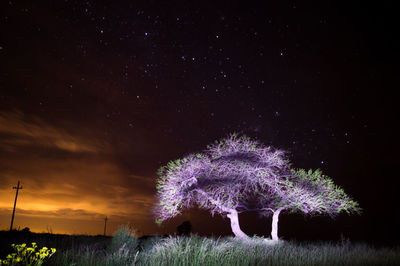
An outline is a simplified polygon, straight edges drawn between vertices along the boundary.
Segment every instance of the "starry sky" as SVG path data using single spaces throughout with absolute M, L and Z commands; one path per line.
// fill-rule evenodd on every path
M 208 235 L 230 234 L 229 221 L 198 210 L 187 212 L 159 227 L 155 224 L 150 210 L 154 203 L 156 170 L 170 160 L 205 149 L 206 145 L 235 131 L 256 138 L 262 143 L 287 150 L 294 167 L 320 168 L 360 204 L 365 212 L 360 216 L 341 216 L 334 220 L 293 215 L 282 216 L 280 234 L 289 238 L 312 232 L 316 238 L 343 233 L 356 238 L 397 238 L 391 231 L 396 223 L 392 218 L 396 191 L 394 140 L 395 133 L 394 96 L 394 9 L 391 2 L 380 2 L 378 6 L 359 1 L 344 4 L 333 1 L 307 3 L 300 1 L 220 1 L 67 1 L 1 1 L 0 9 L 0 229 L 8 230 L 15 192 L 12 188 L 20 179 L 23 187 L 19 195 L 14 226 L 22 228 L 29 227 L 32 231 L 77 234 L 103 234 L 104 216 L 108 216 L 109 235 L 120 224 L 130 223 L 143 234 L 170 233 L 184 220 L 192 221 L 194 232 Z M 242 229 L 250 234 L 268 235 L 270 220 L 243 213 Z M 378 216 L 385 215 L 385 223 Z

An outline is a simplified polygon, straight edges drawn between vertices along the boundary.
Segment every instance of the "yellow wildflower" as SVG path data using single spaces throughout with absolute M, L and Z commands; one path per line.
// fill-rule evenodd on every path
M 34 241 L 32 247 L 28 247 L 26 243 L 19 245 L 13 244 L 11 245 L 16 252 L 7 255 L 6 260 L 0 260 L 0 265 L 33 265 L 41 265 L 45 259 L 52 256 L 56 252 L 56 248 L 50 248 L 44 247 L 36 251 L 37 245 Z

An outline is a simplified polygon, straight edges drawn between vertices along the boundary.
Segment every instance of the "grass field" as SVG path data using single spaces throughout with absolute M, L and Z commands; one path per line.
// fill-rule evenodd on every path
M 144 238 L 136 238 L 131 236 L 129 228 L 123 227 L 111 237 L 95 236 L 76 236 L 44 234 L 0 232 L 1 258 L 5 257 L 11 250 L 11 243 L 17 244 L 35 242 L 40 246 L 55 247 L 58 251 L 44 264 L 49 265 L 174 265 L 400 265 L 400 247 L 382 247 L 378 248 L 362 243 L 352 243 L 348 240 L 339 242 L 306 242 L 284 241 L 275 242 L 259 237 L 253 237 L 243 241 L 231 237 L 217 238 L 208 238 L 195 235 L 183 237 L 165 237 L 155 236 Z

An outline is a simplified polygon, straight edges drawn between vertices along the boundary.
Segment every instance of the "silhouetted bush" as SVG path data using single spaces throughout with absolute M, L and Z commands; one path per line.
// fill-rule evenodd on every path
M 183 235 L 187 236 L 190 235 L 192 229 L 192 225 L 191 225 L 190 221 L 185 221 L 177 227 L 177 232 L 178 236 L 182 236 Z

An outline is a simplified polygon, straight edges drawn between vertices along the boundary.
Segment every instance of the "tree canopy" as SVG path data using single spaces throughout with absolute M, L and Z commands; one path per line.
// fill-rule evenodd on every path
M 345 194 L 342 188 L 335 185 L 331 179 L 318 170 L 292 169 L 285 151 L 262 145 L 258 142 L 247 137 L 232 134 L 227 137 L 207 146 L 206 150 L 201 153 L 191 154 L 180 159 L 175 160 L 160 168 L 158 172 L 157 193 L 158 202 L 154 210 L 157 217 L 157 222 L 160 223 L 179 214 L 184 210 L 196 206 L 210 211 L 212 215 L 216 213 L 231 219 L 232 230 L 236 236 L 245 237 L 239 226 L 238 213 L 244 211 L 258 211 L 264 215 L 273 214 L 273 226 L 276 230 L 273 229 L 273 238 L 277 239 L 277 223 L 279 214 L 283 210 L 301 212 L 307 214 L 326 214 L 333 216 L 343 211 L 348 213 L 361 211 L 358 204 Z

